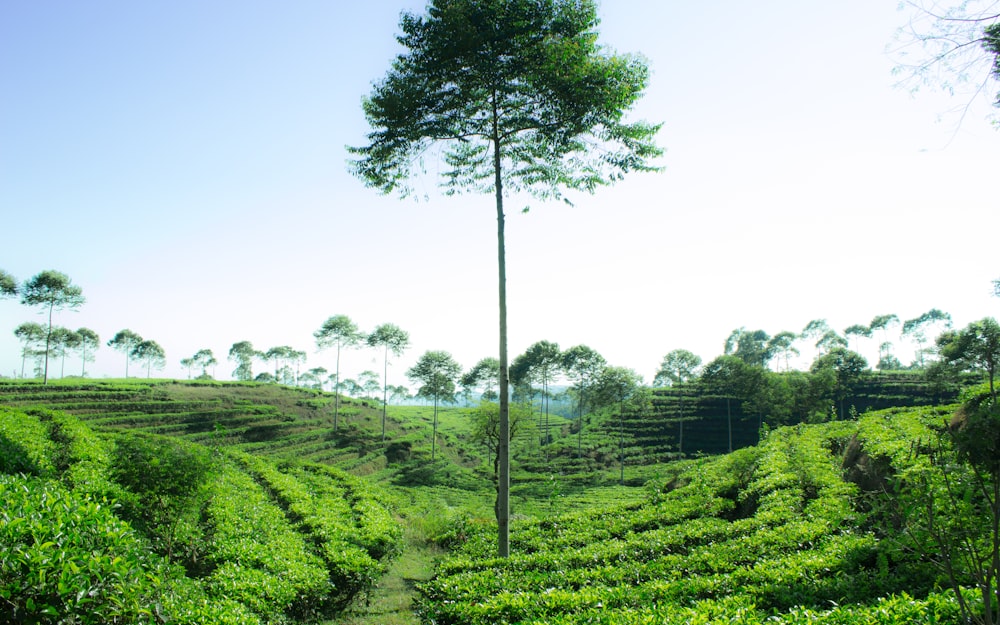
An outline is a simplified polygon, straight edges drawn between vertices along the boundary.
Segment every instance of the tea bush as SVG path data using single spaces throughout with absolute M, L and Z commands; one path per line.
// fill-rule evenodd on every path
M 948 622 L 960 613 L 956 601 L 918 584 L 909 596 L 911 577 L 893 578 L 878 535 L 866 529 L 858 485 L 844 479 L 843 451 L 859 429 L 858 421 L 780 428 L 769 433 L 759 446 L 722 457 L 702 459 L 689 464 L 683 472 L 653 490 L 645 502 L 603 508 L 541 520 L 523 520 L 512 525 L 510 558 L 494 557 L 495 528 L 489 524 L 462 523 L 453 551 L 439 566 L 435 578 L 420 586 L 419 608 L 426 621 L 456 625 L 608 623 L 884 623 L 888 624 Z M 894 424 L 904 437 L 921 430 L 920 417 L 911 417 L 918 423 Z

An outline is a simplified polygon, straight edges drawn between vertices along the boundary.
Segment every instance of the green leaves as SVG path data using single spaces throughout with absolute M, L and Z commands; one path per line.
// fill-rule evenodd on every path
M 19 291 L 19 286 L 16 278 L 12 275 L 1 269 L 0 270 L 0 299 L 11 297 L 15 297 Z
M 353 477 L 325 467 L 278 468 L 266 460 L 235 453 L 229 455 L 187 442 L 151 435 L 118 435 L 111 446 L 73 416 L 38 408 L 22 411 L 0 408 L 0 602 L 14 622 L 51 623 L 210 623 L 245 624 L 318 620 L 371 586 L 385 568 L 381 561 L 396 554 L 400 530 L 375 490 Z
M 455 390 L 455 382 L 461 373 L 461 367 L 448 352 L 431 350 L 424 353 L 413 367 L 407 371 L 407 376 L 413 381 L 422 385 L 418 391 L 418 396 L 431 398 L 440 401 L 453 401 Z
M 45 270 L 34 276 L 21 286 L 22 303 L 29 306 L 38 306 L 48 309 L 75 309 L 85 303 L 81 287 L 74 285 L 67 275 L 53 270 Z
M 3 504 L 0 520 L 0 551 L 6 555 L 0 559 L 0 596 L 5 599 L 5 611 L 17 622 L 54 623 L 70 615 L 75 615 L 75 622 L 91 624 L 151 622 L 149 608 L 158 590 L 148 575 L 158 567 L 156 559 L 147 556 L 142 540 L 107 507 L 74 496 L 56 483 L 33 478 L 0 475 L 0 500 Z
M 916 593 L 916 583 L 900 568 L 888 573 L 878 567 L 880 548 L 876 534 L 861 529 L 857 486 L 842 479 L 842 458 L 838 452 L 858 429 L 856 421 L 774 429 L 760 445 L 725 456 L 694 461 L 647 501 L 537 520 L 525 519 L 513 527 L 511 558 L 492 557 L 488 527 L 463 523 L 461 541 L 439 567 L 437 577 L 421 586 L 420 606 L 425 619 L 444 624 L 531 623 L 696 623 L 727 622 L 780 624 L 880 622 L 895 625 L 911 622 L 923 610 L 946 622 L 958 615 L 958 605 L 946 596 L 920 591 L 920 599 L 899 593 L 904 589 Z M 920 421 L 926 417 L 894 414 L 884 417 L 900 427 L 899 437 L 927 431 Z M 876 420 L 863 428 L 865 440 L 881 431 Z
M 354 173 L 382 193 L 410 194 L 407 184 L 418 158 L 433 142 L 445 143 L 443 184 L 452 191 L 467 189 L 482 192 L 494 191 L 495 165 L 500 165 L 505 187 L 545 198 L 559 198 L 563 188 L 592 192 L 632 171 L 656 170 L 647 161 L 662 154 L 652 141 L 660 126 L 643 123 L 623 124 L 622 118 L 644 90 L 649 75 L 645 63 L 637 57 L 610 54 L 597 44 L 595 3 L 587 1 L 469 0 L 438 0 L 430 5 L 427 16 L 402 15 L 399 40 L 406 49 L 363 105 L 364 112 L 373 130 L 368 136 L 370 145 L 348 149 L 359 158 L 350 164 Z

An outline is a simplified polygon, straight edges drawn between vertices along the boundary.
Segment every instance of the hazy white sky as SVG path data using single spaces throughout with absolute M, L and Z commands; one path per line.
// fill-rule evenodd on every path
M 309 353 L 307 366 L 333 367 L 333 352 L 316 353 L 312 333 L 332 314 L 347 314 L 365 330 L 390 321 L 411 333 L 412 348 L 390 368 L 389 383 L 406 385 L 405 371 L 425 349 L 448 349 L 465 368 L 497 351 L 495 210 L 489 195 L 444 199 L 428 184 L 425 202 L 378 196 L 347 173 L 345 145 L 361 145 L 367 129 L 359 101 L 390 66 L 400 10 L 423 11 L 423 1 L 337 3 L 322 1 L 94 2 L 0 3 L 0 267 L 23 280 L 46 268 L 66 272 L 84 291 L 86 306 L 57 316 L 58 325 L 96 329 L 104 342 L 126 327 L 163 345 L 169 364 L 160 375 L 186 377 L 179 360 L 209 347 L 220 360 L 216 376 L 227 380 L 234 365 L 224 360 L 232 343 L 249 339 L 259 350 L 286 344 Z M 658 141 L 667 151 L 660 174 L 636 175 L 593 196 L 575 196 L 573 206 L 509 201 L 507 242 L 511 354 L 543 338 L 566 348 L 582 342 L 651 380 L 664 353 L 682 347 L 712 360 L 733 328 L 800 331 L 812 319 L 825 318 L 838 330 L 889 312 L 907 320 L 935 307 L 951 313 L 958 325 L 1000 312 L 989 281 L 1000 276 L 996 245 L 1000 135 L 989 123 L 989 100 L 976 101 L 959 127 L 948 111 L 966 101 L 925 91 L 914 96 L 896 87 L 887 47 L 907 17 L 894 0 L 661 2 L 606 0 L 600 5 L 602 42 L 619 51 L 642 53 L 653 69 L 650 87 L 634 116 L 665 123 Z M 0 301 L 0 375 L 21 369 L 15 326 L 44 318 L 14 300 Z M 94 377 L 123 375 L 124 356 L 104 346 L 88 369 Z M 380 368 L 380 355 L 369 349 L 342 355 L 342 375 Z M 69 360 L 66 374 L 79 373 L 79 360 Z M 861 350 L 873 360 L 875 342 Z

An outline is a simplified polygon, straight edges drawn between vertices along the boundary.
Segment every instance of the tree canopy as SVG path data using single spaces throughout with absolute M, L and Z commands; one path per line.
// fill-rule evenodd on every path
M 132 359 L 146 364 L 147 378 L 150 377 L 151 369 L 162 369 L 166 363 L 166 358 L 164 350 L 156 341 L 150 340 L 142 340 L 133 347 L 129 355 Z
M 335 403 L 334 418 L 334 431 L 338 430 L 341 383 L 340 376 L 340 353 L 342 347 L 351 347 L 357 345 L 364 337 L 354 322 L 345 314 L 330 316 L 314 334 L 317 348 L 322 350 L 332 346 L 336 347 L 334 382 Z
M 992 98 L 993 106 L 1000 106 L 1000 5 L 994 0 L 968 0 L 947 5 L 932 0 L 909 0 L 903 4 L 909 9 L 909 21 L 899 31 L 890 52 L 897 62 L 896 73 L 901 76 L 900 83 L 914 91 L 926 86 L 942 90 L 953 95 L 960 94 L 968 97 L 968 102 L 959 108 L 964 112 L 975 98 L 981 94 Z
M 460 383 L 466 393 L 470 394 L 476 389 L 482 389 L 481 399 L 488 401 L 494 401 L 498 398 L 496 387 L 498 383 L 500 363 L 496 357 L 485 357 L 479 361 L 467 372 L 460 379 Z
M 253 379 L 252 367 L 254 358 L 258 357 L 258 353 L 254 348 L 250 341 L 240 341 L 233 344 L 228 353 L 228 359 L 237 363 L 237 367 L 232 374 L 237 380 L 244 381 L 249 381 Z
M 388 393 L 388 365 L 390 352 L 397 357 L 401 355 L 409 345 L 410 338 L 409 333 L 392 323 L 385 323 L 378 326 L 366 337 L 367 346 L 383 349 L 384 364 L 383 383 L 382 440 L 385 443 Z
M 959 332 L 948 331 L 938 337 L 937 343 L 944 361 L 960 369 L 974 371 L 983 371 L 988 377 L 990 397 L 996 402 L 995 378 L 1000 370 L 1000 324 L 994 319 L 989 317 L 971 323 Z
M 45 270 L 34 276 L 20 287 L 21 299 L 22 304 L 29 306 L 36 306 L 47 312 L 48 320 L 46 343 L 44 358 L 44 382 L 48 381 L 48 365 L 51 339 L 53 328 L 53 311 L 68 309 L 77 309 L 85 303 L 81 287 L 74 285 L 67 275 L 53 270 Z
M 368 146 L 348 148 L 356 157 L 351 169 L 370 186 L 384 192 L 412 193 L 407 182 L 424 162 L 420 158 L 434 143 L 445 142 L 443 184 L 450 190 L 496 191 L 497 173 L 509 190 L 525 191 L 544 198 L 561 197 L 564 188 L 592 191 L 631 172 L 653 170 L 648 160 L 662 154 L 652 141 L 660 126 L 642 122 L 626 123 L 623 118 L 647 86 L 648 70 L 642 58 L 613 53 L 598 44 L 596 2 L 586 0 L 432 0 L 425 17 L 403 12 L 398 40 L 406 49 L 362 105 L 371 129 Z
M 432 440 L 432 462 L 435 457 L 438 409 L 439 401 L 453 401 L 456 389 L 455 382 L 461 373 L 461 367 L 453 358 L 450 353 L 443 351 L 427 351 L 420 358 L 415 365 L 408 370 L 407 375 L 412 381 L 421 384 L 416 395 L 434 400 L 434 410 Z
M 564 189 L 592 192 L 632 172 L 657 170 L 651 161 L 663 152 L 653 141 L 660 125 L 625 121 L 625 116 L 645 90 L 650 72 L 640 57 L 616 54 L 598 43 L 596 2 L 592 0 L 431 0 L 426 15 L 402 13 L 398 42 L 405 48 L 362 106 L 371 129 L 366 146 L 348 148 L 352 155 L 351 170 L 369 186 L 385 193 L 413 194 L 410 179 L 427 171 L 425 157 L 438 151 L 442 183 L 448 193 L 471 191 L 495 194 L 497 216 L 499 339 L 499 423 L 498 552 L 503 557 L 509 554 L 509 431 L 506 276 L 503 203 L 506 192 L 524 192 L 541 199 L 562 198 Z
M 698 369 L 702 362 L 700 357 L 687 350 L 678 349 L 672 351 L 665 355 L 653 382 L 653 386 L 671 386 L 687 382 L 696 377 Z
M 10 297 L 14 297 L 18 294 L 19 286 L 16 279 L 12 275 L 1 269 L 0 270 L 0 299 Z

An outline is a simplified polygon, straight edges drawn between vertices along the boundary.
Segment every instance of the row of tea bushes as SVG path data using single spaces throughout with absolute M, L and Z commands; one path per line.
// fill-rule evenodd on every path
M 144 434 L 96 434 L 75 417 L 39 408 L 22 410 L 0 407 L 0 621 L 47 623 L 79 622 L 84 623 L 295 623 L 330 616 L 355 594 L 366 590 L 384 569 L 384 560 L 395 555 L 400 533 L 377 493 L 325 468 L 289 468 L 282 472 L 268 462 L 248 456 L 239 457 L 191 443 Z M 322 512 L 322 522 L 303 523 L 302 504 L 291 505 L 277 490 L 284 477 L 296 481 L 297 497 Z
M 845 480 L 844 451 L 860 428 L 856 421 L 774 429 L 761 444 L 726 456 L 697 460 L 642 502 L 512 525 L 510 558 L 495 557 L 495 525 L 466 523 L 453 534 L 454 552 L 440 564 L 435 578 L 420 587 L 419 606 L 426 621 L 453 625 L 625 623 L 883 623 L 888 624 L 953 622 L 959 613 L 956 601 L 911 577 L 897 576 L 878 536 L 868 528 L 857 484 Z M 919 418 L 905 413 L 893 414 L 891 420 Z M 898 427 L 909 434 L 919 425 Z

